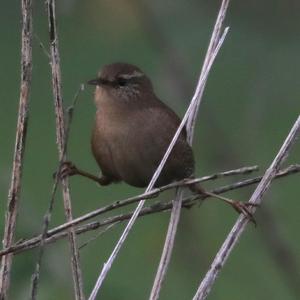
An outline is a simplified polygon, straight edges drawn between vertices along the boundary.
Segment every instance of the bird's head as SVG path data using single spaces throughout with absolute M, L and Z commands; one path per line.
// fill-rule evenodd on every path
M 89 81 L 88 80 L 88 84 L 96 85 L 96 98 L 98 92 L 100 96 L 103 92 L 106 96 L 110 96 L 119 101 L 127 101 L 138 100 L 143 94 L 152 93 L 153 89 L 150 79 L 137 67 L 133 65 L 124 63 L 115 63 L 104 66 L 99 72 L 97 78 Z

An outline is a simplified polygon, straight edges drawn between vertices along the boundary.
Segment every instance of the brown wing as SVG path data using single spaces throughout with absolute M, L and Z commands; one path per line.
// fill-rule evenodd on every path
M 113 155 L 119 175 L 124 181 L 132 185 L 144 187 L 148 184 L 165 153 L 181 121 L 174 112 L 161 106 L 155 106 L 150 108 L 140 109 L 132 112 L 128 125 L 127 130 L 123 132 L 123 137 L 119 144 L 118 149 Z M 192 175 L 194 170 L 194 160 L 192 150 L 186 141 L 184 132 L 179 137 L 161 174 L 157 182 L 156 186 L 163 185 Z

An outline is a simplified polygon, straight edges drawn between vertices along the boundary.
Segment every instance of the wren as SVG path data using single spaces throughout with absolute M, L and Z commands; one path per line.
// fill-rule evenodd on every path
M 146 187 L 149 183 L 168 147 L 181 121 L 174 111 L 165 104 L 156 96 L 150 79 L 136 66 L 124 63 L 114 63 L 103 67 L 96 79 L 91 80 L 87 83 L 96 86 L 94 100 L 97 111 L 91 141 L 91 147 L 93 155 L 100 168 L 102 173 L 100 178 L 79 169 L 69 162 L 65 162 L 60 176 L 70 176 L 78 174 L 89 178 L 97 182 L 101 185 L 107 185 L 111 183 L 123 181 L 130 185 L 137 187 Z M 186 131 L 183 129 L 168 158 L 162 171 L 155 184 L 156 188 L 178 180 L 194 177 L 195 162 L 192 149 L 186 140 Z M 231 205 L 239 212 L 244 214 L 253 221 L 252 213 L 246 207 L 251 205 L 236 201 L 204 191 L 198 183 L 189 188 L 199 193 L 220 198 Z

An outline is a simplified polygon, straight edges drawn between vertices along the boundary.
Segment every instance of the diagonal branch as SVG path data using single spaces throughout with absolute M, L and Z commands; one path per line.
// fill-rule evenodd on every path
M 219 12 L 212 34 L 211 38 L 200 75 L 198 84 L 193 98 L 195 99 L 193 109 L 188 117 L 186 124 L 187 134 L 187 140 L 190 145 L 192 144 L 196 119 L 201 102 L 207 78 L 215 58 L 227 34 L 228 29 L 227 27 L 221 37 L 221 30 L 226 13 L 229 1 L 223 0 Z M 166 275 L 167 269 L 170 262 L 174 244 L 181 211 L 183 191 L 178 190 L 173 205 L 169 224 L 164 246 L 159 265 L 151 292 L 150 299 L 154 300 L 158 299 L 162 284 Z
M 218 14 L 211 38 L 205 58 L 201 72 L 200 77 L 205 77 L 205 73 L 211 68 L 211 64 L 213 63 L 216 50 L 222 38 L 221 36 L 221 32 L 223 24 L 226 14 L 229 3 L 229 0 L 222 0 L 221 6 Z M 198 92 L 199 96 L 199 101 L 196 102 L 195 108 L 191 116 L 187 121 L 187 132 L 191 132 L 188 135 L 188 140 L 190 144 L 192 144 L 198 111 L 201 103 L 202 94 L 204 93 L 205 82 L 202 87 L 201 85 Z
M 19 108 L 17 126 L 15 148 L 13 163 L 11 183 L 9 191 L 6 216 L 5 225 L 5 229 L 3 239 L 3 247 L 5 248 L 10 247 L 13 242 L 15 231 L 21 187 L 21 183 L 25 145 L 29 107 L 29 97 L 31 85 L 32 71 L 32 4 L 31 0 L 22 0 L 22 37 L 21 60 L 21 78 L 20 89 Z M 2 256 L 0 274 L 0 299 L 7 299 L 10 282 L 10 276 L 12 261 L 12 256 L 10 255 Z
M 241 215 L 238 219 L 234 226 L 221 247 L 212 263 L 210 268 L 201 283 L 193 299 L 194 300 L 202 300 L 206 298 L 210 291 L 218 275 L 221 270 L 234 247 L 238 241 L 241 235 L 244 231 L 249 220 L 245 216 Z M 259 205 L 262 201 L 262 197 L 264 196 L 281 165 L 289 154 L 291 148 L 296 139 L 299 134 L 300 130 L 300 115 L 299 115 L 291 130 L 278 153 L 270 166 L 266 171 L 262 179 L 248 202 Z M 253 207 L 253 212 L 255 211 L 255 207 Z

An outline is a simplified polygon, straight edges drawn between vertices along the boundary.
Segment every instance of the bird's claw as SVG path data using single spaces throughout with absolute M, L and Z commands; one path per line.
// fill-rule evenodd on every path
M 63 162 L 60 168 L 58 175 L 59 179 L 62 179 L 67 177 L 72 176 L 78 173 L 78 169 L 77 168 L 73 163 L 69 161 L 64 161 L 66 162 Z M 53 176 L 55 177 L 57 176 L 57 172 L 55 172 Z
M 249 209 L 249 207 L 257 207 L 258 205 L 258 204 L 246 202 L 246 203 L 239 201 L 234 201 L 233 203 L 232 201 L 232 206 L 237 212 L 242 214 L 247 218 L 256 226 L 257 224 L 255 218 L 254 219 L 253 214 Z

